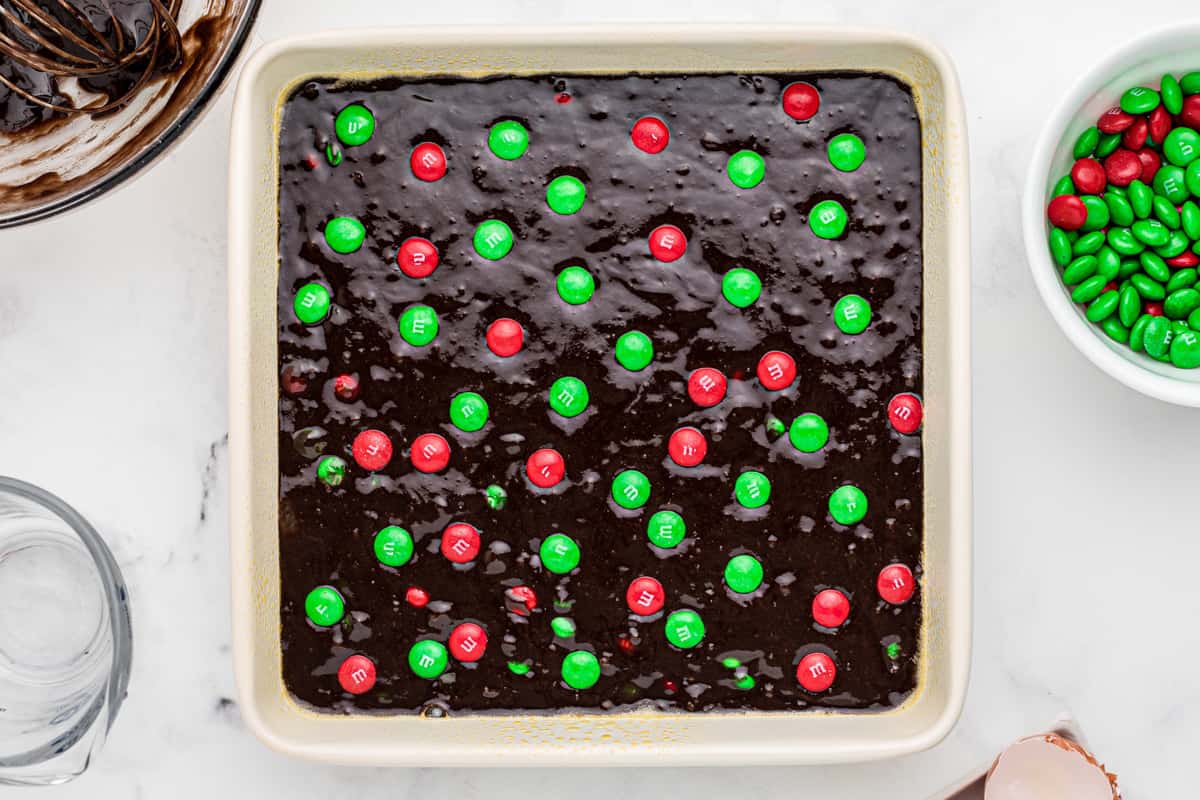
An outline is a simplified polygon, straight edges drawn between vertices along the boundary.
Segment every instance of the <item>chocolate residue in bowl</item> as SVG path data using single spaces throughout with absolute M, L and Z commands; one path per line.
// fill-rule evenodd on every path
M 100 114 L 123 106 L 150 78 L 175 71 L 181 64 L 180 32 L 176 24 L 182 0 L 168 0 L 169 6 L 157 0 L 105 0 L 99 3 L 81 0 L 0 0 L 0 130 L 15 132 L 30 128 L 63 114 L 81 113 Z M 61 83 L 73 79 L 94 99 L 80 102 L 68 95 Z

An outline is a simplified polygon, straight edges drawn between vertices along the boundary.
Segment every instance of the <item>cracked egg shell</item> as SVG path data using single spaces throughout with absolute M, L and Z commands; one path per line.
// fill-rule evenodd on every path
M 1111 774 L 1086 750 L 1077 743 L 1053 733 L 1023 738 L 1007 748 L 995 761 L 988 773 L 985 786 L 985 800 L 1104 800 L 1121 800 L 1115 774 Z

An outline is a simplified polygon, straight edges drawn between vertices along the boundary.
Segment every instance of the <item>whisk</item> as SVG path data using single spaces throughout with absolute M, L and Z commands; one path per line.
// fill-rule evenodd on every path
M 82 9 L 68 0 L 0 0 L 0 66 L 4 60 L 56 78 L 77 78 L 87 87 L 109 82 L 118 87 L 132 78 L 123 89 L 81 107 L 56 101 L 53 92 L 49 99 L 34 95 L 0 72 L 0 84 L 31 103 L 56 112 L 97 114 L 117 108 L 129 101 L 160 68 L 172 66 L 181 55 L 181 36 L 176 22 L 182 0 L 143 0 L 150 13 L 144 35 L 138 39 L 123 26 L 110 0 L 92 0 L 92 8 L 103 8 L 108 19 L 96 22 Z

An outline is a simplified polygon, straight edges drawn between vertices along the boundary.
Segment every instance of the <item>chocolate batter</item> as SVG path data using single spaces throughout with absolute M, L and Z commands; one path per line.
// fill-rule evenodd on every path
M 477 80 L 312 81 L 287 101 L 282 119 L 279 253 L 281 635 L 285 684 L 299 701 L 322 710 L 445 713 L 485 710 L 625 709 L 644 704 L 667 710 L 838 708 L 882 710 L 902 703 L 915 687 L 922 611 L 921 590 L 902 607 L 882 603 L 874 585 L 880 568 L 898 560 L 921 572 L 923 483 L 920 437 L 896 434 L 887 421 L 887 401 L 898 392 L 921 393 L 921 134 L 909 88 L 882 74 L 791 75 L 550 76 Z M 451 665 L 438 681 L 419 679 L 408 670 L 408 647 L 429 634 L 442 641 L 463 620 L 483 625 L 491 641 L 481 662 Z M 330 167 L 324 155 L 337 111 L 354 101 L 366 105 L 379 123 L 373 138 Z M 786 423 L 807 410 L 823 415 L 832 430 L 828 446 L 804 455 L 767 429 L 772 415 Z M 441 265 L 425 280 L 408 279 L 395 265 L 397 246 L 410 235 L 428 238 L 440 249 Z M 355 466 L 349 444 L 367 427 L 386 431 L 397 448 L 392 463 L 375 475 Z M 306 329 L 291 311 L 294 292 L 313 279 L 332 287 L 335 308 L 326 323 Z M 558 530 L 579 541 L 583 558 L 573 574 L 555 577 L 536 564 L 539 543 Z M 388 523 L 405 527 L 416 539 L 416 555 L 400 569 L 381 566 L 372 553 L 373 534 Z M 762 589 L 750 598 L 729 593 L 721 577 L 728 558 L 744 551 L 760 557 L 767 573 Z M 487 149 L 487 129 L 500 119 L 519 119 L 531 132 L 530 150 L 518 161 L 501 161 Z M 417 301 L 437 310 L 442 330 L 429 347 L 412 348 L 397 333 L 399 313 Z M 465 569 L 439 555 L 440 532 L 454 520 L 480 529 L 484 549 Z M 570 421 L 549 411 L 547 389 L 564 374 L 582 378 L 591 391 L 591 407 Z M 554 447 L 566 458 L 567 480 L 551 491 L 534 489 L 524 476 L 524 461 L 539 447 Z M 652 499 L 640 512 L 620 509 L 608 497 L 612 477 L 624 468 L 638 468 L 652 480 Z M 700 409 L 686 395 L 686 375 L 702 365 L 718 368 L 730 378 L 729 395 L 715 408 Z M 451 466 L 439 475 L 415 472 L 407 447 L 424 432 L 439 432 L 452 444 Z M 347 616 L 333 629 L 316 628 L 304 615 L 305 594 L 326 583 L 346 597 Z M 667 458 L 668 435 L 683 424 L 698 427 L 710 440 L 704 465 L 683 470 Z M 666 589 L 667 607 L 649 621 L 629 615 L 625 587 L 639 574 L 656 577 Z M 470 241 L 476 223 L 503 219 L 516 233 L 513 251 L 497 263 L 479 258 Z M 758 358 L 776 348 L 795 357 L 800 378 L 785 392 L 767 392 L 754 377 Z M 757 271 L 765 287 L 756 305 L 740 311 L 721 298 L 721 275 L 736 265 Z M 830 691 L 806 693 L 794 677 L 798 659 L 815 648 L 834 657 L 839 672 Z M 491 406 L 484 430 L 466 435 L 449 424 L 449 399 L 464 390 L 479 391 Z M 827 513 L 829 493 L 846 482 L 861 487 L 871 506 L 862 524 L 842 528 Z M 615 339 L 630 328 L 648 333 L 657 350 L 650 368 L 631 374 L 614 361 Z M 662 626 L 667 613 L 696 609 L 708 629 L 701 645 L 685 652 L 667 644 Z M 851 223 L 839 241 L 818 240 L 806 225 L 809 208 L 831 197 L 844 203 Z M 546 206 L 545 185 L 565 173 L 587 184 L 587 204 L 576 216 L 557 216 Z M 505 315 L 522 322 L 526 349 L 508 360 L 490 354 L 482 338 L 489 322 Z M 646 520 L 663 507 L 683 514 L 689 537 L 673 551 L 657 550 L 646 539 Z M 870 300 L 874 321 L 861 336 L 842 334 L 831 317 L 833 302 L 852 291 Z M 560 663 L 575 648 L 594 651 L 603 673 L 595 687 L 578 693 L 561 682 Z M 555 293 L 555 273 L 577 263 L 595 275 L 598 290 L 588 304 L 568 307 Z M 339 214 L 359 218 L 368 232 L 362 250 L 338 256 L 323 241 L 323 225 Z M 733 481 L 745 469 L 762 470 L 774 484 L 770 505 L 751 513 L 733 502 Z M 813 595 L 830 586 L 848 593 L 850 619 L 837 631 L 819 628 L 810 616 Z M 811 122 L 796 122 L 779 107 L 782 88 L 805 79 L 821 91 L 821 110 Z M 867 160 L 855 173 L 840 173 L 827 162 L 826 142 L 841 132 L 855 132 L 866 142 Z M 752 190 L 737 189 L 724 173 L 728 155 L 745 147 L 765 157 L 767 178 Z M 379 683 L 363 696 L 342 692 L 335 672 L 353 652 L 375 660 Z M 650 258 L 646 236 L 664 222 L 680 227 L 690 240 L 685 257 L 667 265 Z M 413 178 L 408 154 L 422 140 L 444 147 L 450 171 L 434 184 Z M 628 133 L 636 118 L 650 114 L 666 121 L 671 145 L 655 156 L 634 149 Z M 346 482 L 333 489 L 315 477 L 319 454 L 341 454 L 350 465 Z M 536 591 L 538 607 L 527 617 L 507 610 L 504 590 L 523 583 Z M 337 399 L 332 382 L 341 372 L 358 376 L 362 392 L 353 403 Z M 483 489 L 494 482 L 508 490 L 507 506 L 489 509 Z M 560 614 L 575 621 L 574 638 L 556 638 L 549 621 Z M 405 602 L 408 586 L 422 587 L 432 600 L 422 609 Z M 509 671 L 508 661 L 532 667 L 523 677 Z M 740 673 L 722 664 L 728 656 L 744 664 Z

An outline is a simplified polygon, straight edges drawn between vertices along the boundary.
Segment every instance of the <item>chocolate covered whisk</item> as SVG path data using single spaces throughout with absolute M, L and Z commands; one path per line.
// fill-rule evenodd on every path
M 0 71 L 0 85 L 29 102 L 54 112 L 95 114 L 119 108 L 130 100 L 155 73 L 178 65 L 182 52 L 177 19 L 182 0 L 37 0 L 0 0 L 0 69 L 8 63 L 10 69 Z M 79 107 L 54 91 L 38 94 L 21 84 L 20 76 L 31 72 L 42 73 L 52 79 L 77 78 L 84 88 L 104 97 Z

